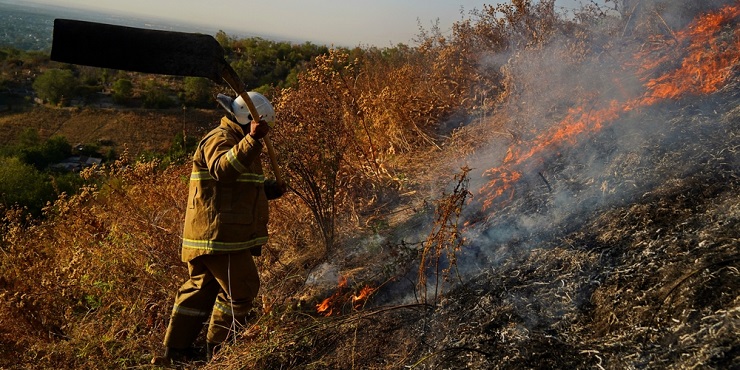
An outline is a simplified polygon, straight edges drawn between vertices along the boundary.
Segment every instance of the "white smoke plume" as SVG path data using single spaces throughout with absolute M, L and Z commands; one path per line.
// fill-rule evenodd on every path
M 470 189 L 474 197 L 468 208 L 467 216 L 472 225 L 466 228 L 467 247 L 458 256 L 457 266 L 463 276 L 472 277 L 514 255 L 536 248 L 548 248 L 601 212 L 637 200 L 667 179 L 684 177 L 704 168 L 726 148 L 736 145 L 738 138 L 726 137 L 726 132 L 737 132 L 737 122 L 726 122 L 721 119 L 733 105 L 727 103 L 722 88 L 732 81 L 724 81 L 712 91 L 688 91 L 673 97 L 660 97 L 648 82 L 659 77 L 684 78 L 672 72 L 693 63 L 702 64 L 704 60 L 691 60 L 690 51 L 693 36 L 687 36 L 697 25 L 691 22 L 706 12 L 716 12 L 734 1 L 641 1 L 627 23 L 632 35 L 606 20 L 591 27 L 587 46 L 565 37 L 537 50 L 520 51 L 503 66 L 516 83 L 511 99 L 499 112 L 509 117 L 502 131 L 510 135 L 494 135 L 485 153 L 477 153 L 461 164 L 472 167 Z M 738 16 L 729 15 L 726 23 L 713 31 L 712 42 L 726 43 L 718 48 L 733 48 L 736 54 L 739 46 L 732 41 Z M 667 40 L 674 44 L 665 50 L 645 51 L 653 43 Z M 575 59 L 573 50 L 584 47 L 589 49 L 589 59 Z M 653 39 L 636 34 L 647 31 L 660 32 Z M 701 147 L 706 153 L 697 153 L 694 144 L 700 141 L 710 144 Z M 659 63 L 652 63 L 661 53 L 673 53 Z M 702 84 L 702 76 L 696 75 L 688 83 Z M 569 124 L 578 134 L 564 131 Z M 500 56 L 491 56 L 490 61 L 501 60 Z M 701 45 L 711 53 L 712 45 Z M 737 166 L 737 156 L 729 162 Z

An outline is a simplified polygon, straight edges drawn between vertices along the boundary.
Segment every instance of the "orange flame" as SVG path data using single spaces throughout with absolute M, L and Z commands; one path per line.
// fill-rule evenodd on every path
M 681 58 L 679 67 L 653 78 L 649 77 L 663 66 L 676 59 L 676 53 L 671 53 L 665 50 L 650 50 L 638 53 L 634 57 L 638 65 L 638 75 L 643 82 L 644 93 L 640 97 L 623 101 L 612 100 L 602 108 L 589 110 L 585 106 L 569 109 L 565 118 L 550 130 L 542 134 L 532 142 L 537 143 L 527 150 L 520 148 L 509 148 L 501 166 L 484 171 L 483 176 L 489 178 L 489 182 L 481 188 L 480 193 L 484 195 L 483 210 L 489 209 L 505 193 L 513 194 L 512 186 L 522 177 L 524 163 L 558 145 L 567 144 L 574 144 L 585 135 L 597 133 L 605 126 L 619 118 L 621 114 L 667 100 L 680 98 L 688 94 L 709 94 L 722 88 L 733 75 L 733 70 L 740 62 L 740 29 L 735 29 L 731 38 L 722 32 L 724 25 L 740 16 L 740 5 L 725 7 L 718 11 L 698 17 L 686 29 L 675 34 L 674 45 L 681 47 Z M 657 58 L 651 57 L 659 51 L 663 51 L 663 55 Z M 664 42 L 659 44 L 665 49 L 670 43 Z M 617 87 L 622 86 L 617 80 Z
M 740 63 L 740 30 L 734 30 L 734 36 L 730 39 L 719 37 L 724 24 L 740 16 L 740 6 L 728 6 L 714 13 L 710 13 L 697 19 L 685 30 L 676 33 L 676 40 L 679 45 L 688 43 L 684 50 L 685 55 L 679 68 L 656 78 L 648 79 L 645 85 L 648 91 L 636 104 L 643 106 L 650 105 L 665 99 L 675 99 L 687 94 L 708 94 L 716 91 L 723 86 L 732 75 L 732 67 Z M 667 52 L 664 56 L 653 61 L 646 61 L 640 69 L 643 74 L 648 74 L 650 70 L 675 58 L 673 54 Z M 647 51 L 637 55 L 644 58 Z
M 364 286 L 360 291 L 358 295 L 353 295 L 352 297 L 352 301 L 353 305 L 356 309 L 361 306 L 364 302 L 370 295 L 376 291 L 376 289 L 369 286 Z
M 333 310 L 332 305 L 331 306 L 332 301 L 338 297 L 336 292 L 335 294 L 330 297 L 327 298 L 317 305 L 317 312 L 324 315 L 325 316 L 329 316 L 332 314 Z
M 356 294 L 348 295 L 343 292 L 347 285 L 347 279 L 344 277 L 340 277 L 340 281 L 336 291 L 329 297 L 325 299 L 319 304 L 316 305 L 316 312 L 324 316 L 330 316 L 333 314 L 340 314 L 338 309 L 350 301 L 351 301 L 353 309 L 360 309 L 364 303 L 377 289 L 366 285 Z
M 340 297 L 343 295 L 342 291 L 347 285 L 347 278 L 343 276 L 340 276 L 338 286 L 336 291 L 329 297 L 325 299 L 319 304 L 316 305 L 317 313 L 321 314 L 325 316 L 331 316 L 334 312 L 335 307 L 339 305 L 338 302 Z

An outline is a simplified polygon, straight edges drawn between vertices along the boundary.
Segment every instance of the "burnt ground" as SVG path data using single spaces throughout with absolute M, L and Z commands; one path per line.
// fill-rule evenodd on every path
M 442 369 L 485 368 L 510 369 L 535 368 L 565 369 L 586 368 L 735 368 L 740 366 L 740 270 L 740 110 L 737 106 L 740 85 L 736 82 L 713 96 L 666 103 L 624 118 L 586 143 L 572 148 L 562 148 L 538 168 L 541 172 L 517 185 L 517 193 L 501 204 L 500 215 L 490 219 L 481 229 L 519 228 L 512 238 L 474 240 L 456 261 L 458 265 L 475 261 L 482 267 L 477 275 L 463 272 L 463 285 L 443 297 L 433 309 L 419 313 L 408 337 L 415 345 L 411 363 L 416 368 Z M 523 215 L 534 221 L 538 215 L 553 219 L 551 223 L 535 222 L 537 228 L 524 228 Z M 572 196 L 565 207 L 552 199 L 565 194 Z M 602 163 L 599 172 L 587 170 L 595 163 Z M 636 136 L 639 140 L 624 140 L 616 135 Z M 502 244 L 487 244 L 494 239 Z
M 426 317 L 425 325 L 417 328 L 429 345 L 425 350 L 431 356 L 421 368 L 496 368 L 509 369 L 532 368 L 655 368 L 676 367 L 731 368 L 738 365 L 740 310 L 737 292 L 740 287 L 738 236 L 740 205 L 737 179 L 729 183 L 714 178 L 690 177 L 661 187 L 638 203 L 605 212 L 578 232 L 568 235 L 552 245 L 508 260 L 500 266 L 487 271 L 447 297 L 444 307 Z

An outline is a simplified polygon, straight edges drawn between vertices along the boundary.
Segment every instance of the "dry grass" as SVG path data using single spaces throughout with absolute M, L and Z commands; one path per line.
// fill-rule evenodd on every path
M 84 144 L 98 144 L 103 155 L 109 148 L 120 155 L 126 147 L 130 155 L 136 159 L 142 152 L 167 152 L 175 135 L 184 131 L 187 136 L 200 137 L 222 117 L 221 111 L 193 109 L 152 110 L 134 109 L 129 110 L 89 108 L 58 108 L 36 106 L 28 112 L 0 114 L 0 141 L 10 143 L 26 128 L 31 127 L 38 129 L 40 139 L 45 140 L 55 135 L 63 135 L 71 145 Z
M 151 348 L 157 341 L 152 334 L 161 331 L 168 311 L 165 303 L 171 295 L 171 284 L 186 273 L 179 263 L 178 249 L 184 193 L 184 184 L 189 168 L 170 168 L 163 172 L 156 169 L 156 163 L 136 163 L 131 166 L 119 162 L 104 171 L 115 177 L 96 188 L 91 187 L 72 197 L 59 199 L 48 211 L 48 219 L 27 227 L 22 234 L 4 238 L 4 258 L 2 263 L 4 292 L 20 292 L 2 301 L 6 308 L 3 312 L 4 343 L 21 345 L 27 349 L 3 360 L 41 367 L 98 367 L 101 360 L 122 366 L 139 362 L 142 346 Z M 17 331 L 18 322 L 34 323 L 34 330 L 23 333 Z

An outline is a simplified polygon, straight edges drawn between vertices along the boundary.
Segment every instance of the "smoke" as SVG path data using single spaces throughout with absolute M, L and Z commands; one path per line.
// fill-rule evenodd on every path
M 622 14 L 628 21 L 626 25 L 628 31 L 643 28 L 654 31 L 663 28 L 665 31 L 685 28 L 697 15 L 716 10 L 733 2 L 726 0 L 706 0 L 698 1 L 676 0 L 623 0 L 622 9 Z M 650 16 L 657 16 L 660 22 L 648 22 Z
M 628 25 L 635 32 L 648 28 L 661 31 L 656 39 L 623 35 L 608 20 L 592 25 L 587 39 L 561 38 L 540 49 L 518 52 L 503 68 L 515 82 L 510 101 L 497 113 L 507 117 L 504 130 L 512 135 L 495 135 L 486 149 L 468 158 L 463 164 L 472 167 L 470 189 L 474 196 L 465 214 L 471 225 L 464 232 L 469 245 L 458 255 L 457 266 L 463 276 L 471 278 L 502 261 L 535 248 L 546 248 L 561 242 L 562 238 L 609 209 L 634 202 L 668 179 L 684 177 L 705 168 L 712 157 L 718 157 L 723 145 L 713 146 L 729 128 L 720 118 L 732 104 L 724 104 L 721 97 L 713 91 L 701 95 L 687 90 L 672 98 L 656 97 L 658 89 L 647 84 L 657 76 L 669 76 L 664 84 L 673 84 L 682 75 L 670 73 L 675 69 L 686 68 L 685 63 L 704 63 L 690 60 L 683 51 L 692 40 L 680 40 L 682 29 L 703 12 L 719 9 L 726 1 L 693 2 L 679 1 L 645 1 Z M 649 43 L 672 38 L 677 40 L 673 49 L 646 53 Z M 712 36 L 721 39 L 737 36 L 733 27 L 723 27 Z M 654 60 L 670 52 L 675 60 Z M 693 145 L 700 142 L 709 143 L 698 150 Z M 698 72 L 688 77 L 698 80 L 703 76 Z M 739 45 L 729 45 L 735 54 Z M 489 57 L 493 62 L 501 57 Z
M 712 1 L 700 4 L 686 1 L 645 1 L 625 25 L 624 19 L 606 18 L 579 26 L 584 28 L 555 39 L 541 47 L 485 56 L 483 70 L 499 69 L 509 77 L 509 97 L 490 120 L 472 120 L 473 124 L 494 126 L 494 122 L 504 122 L 503 127 L 495 126 L 486 145 L 460 162 L 449 164 L 447 168 L 471 167 L 468 188 L 471 194 L 460 224 L 465 243 L 452 262 L 442 253 L 439 268 L 427 270 L 427 296 L 434 297 L 440 284 L 445 285 L 443 294 L 456 284 L 458 273 L 463 283 L 482 280 L 498 266 L 538 248 L 550 248 L 567 243 L 567 237 L 610 210 L 637 202 L 664 183 L 701 173 L 708 176 L 727 170 L 736 172 L 739 160 L 726 149 L 740 147 L 738 128 L 740 110 L 735 109 L 737 83 L 731 82 L 740 60 L 740 33 L 734 29 L 740 15 L 729 11 L 720 27 L 707 27 L 709 37 L 704 39 L 688 32 L 698 15 L 718 9 L 732 1 Z M 374 300 L 376 304 L 419 301 L 417 268 L 410 268 L 404 278 L 386 286 Z M 400 230 L 390 239 L 423 240 L 436 220 L 418 214 L 411 228 Z M 437 274 L 454 262 L 454 279 L 444 279 Z M 510 297 L 516 306 L 517 297 Z

